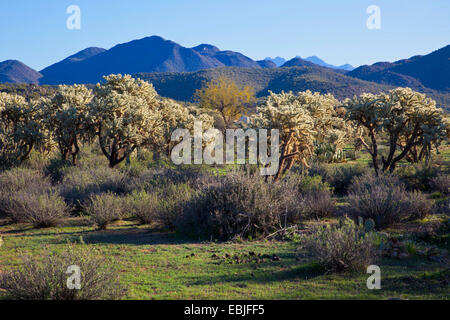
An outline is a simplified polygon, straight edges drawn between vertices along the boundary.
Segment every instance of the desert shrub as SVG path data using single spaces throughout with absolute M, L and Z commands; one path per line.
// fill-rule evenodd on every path
M 35 189 L 39 189 L 43 190 L 51 187 L 51 181 L 45 177 L 38 171 L 33 170 L 25 168 L 15 168 L 10 170 L 0 173 L 0 193 L 7 192 L 15 192 L 21 190 L 28 189 L 32 190 Z
M 48 223 L 50 225 L 59 223 L 60 218 L 64 218 L 66 207 L 62 205 L 56 191 L 52 186 L 50 180 L 45 177 L 39 172 L 34 170 L 23 168 L 16 168 L 0 173 L 0 215 L 6 215 L 14 221 L 30 222 L 38 226 L 44 226 Z
M 291 194 L 298 206 L 298 210 L 292 210 L 289 221 L 292 222 L 298 222 L 303 218 L 317 218 L 328 217 L 333 214 L 335 207 L 335 202 L 332 198 L 332 189 L 328 183 L 323 181 L 321 176 L 317 175 L 313 176 L 304 176 L 297 174 L 290 174 L 286 179 L 285 189 L 293 191 Z
M 58 182 L 62 181 L 65 173 L 68 169 L 72 166 L 70 161 L 59 158 L 54 158 L 49 161 L 49 162 L 44 168 L 44 172 L 46 176 L 50 177 L 50 179 L 54 182 Z
M 93 195 L 110 192 L 117 194 L 122 194 L 126 191 L 125 182 L 125 174 L 117 170 L 111 169 L 106 167 L 90 168 L 81 168 L 71 167 L 65 174 L 61 186 L 61 194 L 69 204 L 74 205 L 78 209 Z
M 424 194 L 419 191 L 415 191 L 411 192 L 408 192 L 406 203 L 405 205 L 408 207 L 407 211 L 411 219 L 422 219 L 432 212 L 433 201 L 427 198 L 425 194 Z
M 297 194 L 296 190 L 288 188 L 289 184 L 282 182 L 269 184 L 265 182 L 264 178 L 258 175 L 235 171 L 222 176 L 218 176 L 203 183 L 198 194 L 190 201 L 185 204 L 182 219 L 177 222 L 177 230 L 193 237 L 224 240 L 236 237 L 247 238 L 253 238 L 270 233 L 281 226 L 290 216 L 296 205 L 292 196 Z
M 331 192 L 324 190 L 318 190 L 316 191 L 309 191 L 299 196 L 299 204 L 301 216 L 306 217 L 313 217 L 317 219 L 327 217 L 331 217 L 335 211 L 335 206 L 336 204 L 334 200 L 331 196 Z
M 124 184 L 125 192 L 130 193 L 134 191 L 146 191 L 148 192 L 159 188 L 163 188 L 168 185 L 173 184 L 186 184 L 190 187 L 197 188 L 200 182 L 210 176 L 204 169 L 191 166 L 180 166 L 180 168 L 173 169 L 171 168 L 151 168 L 140 170 L 135 170 L 133 167 L 124 169 L 124 173 L 126 177 Z
M 49 161 L 49 157 L 47 153 L 36 150 L 33 150 L 30 154 L 29 158 L 24 161 L 20 166 L 21 168 L 25 168 L 42 172 L 47 165 L 48 167 Z
M 303 237 L 301 244 L 310 254 L 316 258 L 319 264 L 329 272 L 339 272 L 348 271 L 353 272 L 362 271 L 366 271 L 366 267 L 372 263 L 376 256 L 376 252 L 374 244 L 373 234 L 364 232 L 364 228 L 355 224 L 353 220 L 346 217 L 341 219 L 338 225 L 330 226 L 331 225 L 316 227 L 311 234 Z
M 156 218 L 159 223 L 164 227 L 172 230 L 175 229 L 178 222 L 182 217 L 183 213 L 183 209 L 186 203 L 192 199 L 194 192 L 188 185 L 184 184 L 170 184 L 158 190 L 158 194 L 157 213 Z
M 313 176 L 320 175 L 325 183 L 326 182 L 331 187 L 336 194 L 341 195 L 346 195 L 348 188 L 351 184 L 354 178 L 362 175 L 369 170 L 363 166 L 359 165 L 347 166 L 341 166 L 321 164 L 315 163 L 308 171 L 308 175 Z
M 52 227 L 59 225 L 69 214 L 69 210 L 63 198 L 58 195 L 55 191 L 51 191 L 40 193 L 36 192 L 32 193 L 25 190 L 20 191 L 9 195 L 8 200 L 4 209 L 10 218 L 15 222 L 20 222 L 31 223 L 35 227 L 39 228 Z
M 328 182 L 324 182 L 321 176 L 319 175 L 315 175 L 313 176 L 309 176 L 299 177 L 299 182 L 298 189 L 300 193 L 306 193 L 310 192 L 323 191 L 327 192 L 331 191 L 331 188 Z
M 164 176 L 164 169 L 149 169 L 135 170 L 133 166 L 132 168 L 124 168 L 123 173 L 125 178 L 123 185 L 125 193 L 130 194 L 133 192 L 137 192 L 144 191 L 148 192 L 152 190 L 156 186 L 161 183 L 161 177 Z M 167 180 L 164 181 L 167 182 Z
M 358 178 L 355 178 L 354 183 L 350 186 L 348 199 L 349 203 L 348 211 L 354 218 L 361 217 L 365 220 L 370 218 L 374 220 L 376 225 L 377 229 L 382 229 L 407 218 L 422 218 L 431 211 L 431 204 L 421 192 L 407 192 L 404 186 L 397 177 L 389 175 L 381 175 L 377 177 L 367 174 Z
M 408 190 L 419 190 L 424 192 L 428 192 L 432 190 L 432 181 L 437 177 L 439 173 L 439 169 L 430 165 L 422 164 L 412 164 L 397 168 L 396 174 L 400 177 L 400 179 L 406 186 Z
M 432 208 L 432 212 L 436 214 L 445 214 L 450 215 L 450 198 L 448 197 L 445 199 L 441 199 L 435 202 L 435 203 Z
M 124 295 L 125 291 L 120 284 L 118 274 L 115 270 L 111 269 L 111 263 L 104 258 L 95 248 L 84 245 L 81 249 L 71 245 L 61 253 L 51 252 L 45 252 L 42 259 L 37 259 L 30 256 L 24 256 L 19 268 L 8 272 L 0 273 L 0 288 L 4 289 L 9 298 L 21 300 L 83 300 L 106 299 L 119 299 Z M 66 283 L 71 274 L 66 274 L 68 267 L 74 265 L 79 266 L 81 273 L 81 289 L 69 289 Z
M 123 218 L 126 213 L 127 208 L 126 203 L 123 198 L 115 194 L 109 192 L 107 193 L 95 194 L 91 196 L 87 202 L 84 206 L 85 213 L 89 215 L 94 223 L 97 225 L 100 230 L 105 230 L 109 224 L 122 218 Z
M 157 216 L 158 204 L 158 195 L 155 193 L 148 193 L 144 191 L 134 191 L 129 195 L 125 197 L 126 205 L 128 210 L 128 214 L 135 217 L 143 224 L 150 224 L 155 222 Z
M 370 218 L 374 220 L 377 228 L 381 229 L 400 221 L 408 214 L 405 210 L 409 207 L 406 205 L 407 195 L 404 185 L 400 183 L 396 177 L 384 175 L 378 177 L 368 174 L 358 178 L 355 178 L 354 183 L 350 186 L 348 198 L 349 204 L 349 212 L 354 218 L 361 217 L 365 220 Z
M 444 195 L 449 195 L 450 193 L 450 175 L 448 174 L 438 174 L 437 176 L 431 179 L 431 189 L 439 192 Z

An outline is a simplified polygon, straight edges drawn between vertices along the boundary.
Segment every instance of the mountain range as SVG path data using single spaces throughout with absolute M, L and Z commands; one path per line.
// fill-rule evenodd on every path
M 380 62 L 370 65 L 361 66 L 347 73 L 347 75 L 353 77 L 369 81 L 397 86 L 407 86 L 417 90 L 422 90 L 425 88 L 429 88 L 445 92 L 450 92 L 450 44 L 444 47 L 424 56 L 418 55 L 410 58 L 392 62 Z
M 335 66 L 328 64 L 315 55 L 304 59 L 298 56 L 288 61 L 280 57 L 272 58 L 256 61 L 238 52 L 220 49 L 210 44 L 203 44 L 190 48 L 184 47 L 172 41 L 156 36 L 152 36 L 117 45 L 108 50 L 102 48 L 92 47 L 83 50 L 38 72 L 15 60 L 0 61 L 0 82 L 42 84 L 52 85 L 81 83 L 92 84 L 102 81 L 104 75 L 115 73 L 138 75 L 152 81 L 157 89 L 161 90 L 161 94 L 177 99 L 190 100 L 194 91 L 202 85 L 203 81 L 219 74 L 226 74 L 242 83 L 253 85 L 259 95 L 267 94 L 268 90 L 272 91 L 309 89 L 324 92 L 331 92 L 339 97 L 345 97 L 365 91 L 371 92 L 385 90 L 394 86 L 408 86 L 416 90 L 430 94 L 441 103 L 450 102 L 450 44 L 427 55 L 417 56 L 393 62 L 379 62 L 354 68 L 349 65 Z
M 40 72 L 43 76 L 39 83 L 52 85 L 63 83 L 67 84 L 80 83 L 95 83 L 102 80 L 103 75 L 114 73 L 134 74 L 140 72 L 188 72 L 227 66 L 234 66 L 252 68 L 272 68 L 277 66 L 267 61 L 255 61 L 238 52 L 228 51 L 223 51 L 213 45 L 202 44 L 192 48 L 186 48 L 172 41 L 156 36 L 152 36 L 118 45 L 108 50 L 97 48 L 88 48 L 64 60 L 44 69 Z
M 350 71 L 354 69 L 354 67 L 353 66 L 349 64 L 345 64 L 340 66 L 335 66 L 327 63 L 323 60 L 320 58 L 316 56 L 312 56 L 305 58 L 301 58 L 300 56 L 296 56 L 295 58 L 299 58 L 306 61 L 311 62 L 317 65 L 337 70 L 341 70 Z M 288 61 L 280 56 L 273 58 L 268 57 L 263 60 L 267 61 L 271 61 L 275 63 L 277 67 L 285 66 L 285 63 Z
M 172 41 L 163 39 L 157 35 L 117 45 L 108 50 L 102 48 L 92 47 L 83 50 L 38 72 L 33 70 L 18 62 L 15 62 L 14 68 L 8 68 L 8 61 L 0 63 L 1 70 L 0 75 L 2 82 L 23 83 L 35 83 L 52 85 L 61 84 L 88 83 L 95 83 L 102 80 L 103 75 L 114 73 L 125 73 L 132 74 L 140 72 L 189 72 L 220 67 L 271 68 L 277 68 L 279 60 L 272 61 L 268 59 L 256 61 L 238 52 L 226 50 L 224 51 L 210 44 L 203 44 L 190 48 L 184 47 Z M 310 57 L 309 59 L 315 64 L 333 68 L 339 68 L 327 64 L 317 57 Z M 299 61 L 296 61 L 295 65 L 299 66 Z M 306 63 L 309 67 L 314 64 Z

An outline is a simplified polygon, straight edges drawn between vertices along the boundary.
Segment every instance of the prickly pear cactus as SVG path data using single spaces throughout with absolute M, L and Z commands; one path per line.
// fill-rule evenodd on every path
M 375 221 L 372 219 L 368 219 L 364 222 L 364 226 L 365 232 L 370 232 L 374 230 L 375 228 Z

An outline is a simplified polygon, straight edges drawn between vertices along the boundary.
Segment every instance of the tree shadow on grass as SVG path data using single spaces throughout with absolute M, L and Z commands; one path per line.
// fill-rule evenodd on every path
M 315 263 L 308 263 L 298 266 L 298 263 L 284 263 L 284 268 L 278 267 L 278 269 L 276 264 L 280 264 L 280 262 L 270 262 L 266 263 L 265 262 L 266 268 L 268 263 L 274 265 L 278 270 L 263 272 L 258 272 L 251 268 L 248 264 L 234 265 L 232 266 L 241 269 L 237 275 L 224 275 L 198 278 L 190 285 L 213 285 L 217 283 L 230 283 L 253 282 L 265 284 L 276 282 L 291 280 L 306 280 L 315 278 L 325 274 L 325 270 Z
M 381 284 L 383 292 L 394 292 L 402 294 L 436 294 L 441 293 L 448 297 L 449 292 L 448 289 L 450 278 L 450 273 L 448 269 L 443 271 L 437 272 L 431 275 L 416 275 L 406 276 L 390 277 L 382 280 Z
M 149 245 L 166 244 L 183 244 L 198 243 L 198 241 L 194 241 L 178 237 L 175 233 L 165 232 L 156 229 L 128 228 L 127 229 L 113 230 L 108 230 L 91 232 L 83 238 L 84 242 L 88 244 L 98 244 L 100 243 L 113 244 Z
M 90 229 L 61 232 L 55 232 L 51 228 L 47 229 L 36 229 L 28 225 L 19 229 L 3 231 L 2 234 L 11 237 L 33 238 L 38 237 L 62 237 L 58 243 L 75 242 L 83 242 L 87 244 L 99 244 L 103 243 L 108 244 L 152 245 L 161 244 L 182 244 L 199 243 L 201 242 L 181 238 L 174 233 L 168 232 L 164 230 L 149 228 L 138 228 L 137 225 L 128 225 L 124 228 L 112 228 L 105 230 Z M 71 225 L 72 226 L 89 226 L 85 224 L 80 225 Z M 36 231 L 40 231 L 30 233 L 30 231 Z

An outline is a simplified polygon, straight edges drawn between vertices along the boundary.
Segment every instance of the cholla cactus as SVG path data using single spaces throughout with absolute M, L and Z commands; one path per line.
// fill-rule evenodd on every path
M 46 102 L 43 122 L 49 130 L 59 149 L 63 160 L 69 160 L 69 156 L 72 156 L 72 163 L 76 165 L 76 158 L 79 152 L 80 148 L 79 144 L 80 140 L 87 139 L 89 135 L 89 125 L 87 115 L 88 104 L 92 101 L 93 97 L 92 91 L 88 89 L 83 85 L 75 85 L 71 86 L 61 85 L 58 89 L 54 97 Z
M 171 99 L 158 97 L 158 110 L 160 110 L 162 117 L 163 134 L 159 137 L 160 139 L 154 141 L 154 144 L 151 146 L 153 150 L 163 152 L 166 156 L 170 156 L 171 150 L 177 142 L 171 141 L 171 137 L 172 133 L 175 129 L 182 128 L 188 129 L 193 135 L 194 125 L 194 121 L 201 121 L 203 130 L 207 130 L 214 126 L 214 119 L 207 114 L 202 112 L 199 108 L 193 106 L 189 107 L 186 107 Z
M 382 171 L 393 171 L 397 163 L 418 147 L 421 147 L 424 152 L 430 152 L 432 147 L 437 147 L 445 138 L 448 130 L 443 118 L 443 110 L 436 108 L 435 101 L 420 93 L 414 91 L 409 88 L 398 88 L 389 91 L 389 93 L 376 95 L 370 94 L 365 94 L 344 101 L 348 119 L 352 121 L 358 129 L 364 129 L 358 138 L 371 156 L 376 174 L 379 172 L 378 147 L 380 134 L 388 134 L 388 153 L 381 157 Z M 370 137 L 370 144 L 364 140 L 364 134 Z
M 203 127 L 207 129 L 212 126 L 213 119 L 205 114 L 197 114 L 173 100 L 159 97 L 151 84 L 140 79 L 133 78 L 129 75 L 112 75 L 105 77 L 106 83 L 97 85 L 94 98 L 89 105 L 88 118 L 98 137 L 102 151 L 108 159 L 112 168 L 129 156 L 136 148 L 147 147 L 157 152 L 163 152 L 169 155 L 173 146 L 170 137 L 173 130 L 177 128 L 193 129 L 193 124 L 195 119 L 203 120 Z
M 18 164 L 27 159 L 32 151 L 33 147 L 40 146 L 45 143 L 46 137 L 45 132 L 40 123 L 41 117 L 40 108 L 41 100 L 34 100 L 28 101 L 23 97 L 18 95 L 5 93 L 0 93 L 0 167 L 7 167 Z
M 334 143 L 340 147 L 343 146 L 343 142 L 346 135 L 341 129 L 345 129 L 345 125 L 344 120 L 338 117 L 334 107 L 339 103 L 331 94 L 323 95 L 309 91 L 305 91 L 295 95 L 291 92 L 287 93 L 283 92 L 279 94 L 270 93 L 270 95 L 261 106 L 257 108 L 257 114 L 250 119 L 251 124 L 256 128 L 275 129 L 280 129 L 280 147 L 281 153 L 279 163 L 279 168 L 274 180 L 277 180 L 285 173 L 291 169 L 295 162 L 299 161 L 308 167 L 307 160 L 313 153 L 315 144 L 322 143 Z
M 114 167 L 128 157 L 138 147 L 147 145 L 156 144 L 160 141 L 164 132 L 162 111 L 158 109 L 157 93 L 152 85 L 140 79 L 135 79 L 128 75 L 110 75 L 105 77 L 106 83 L 97 85 L 95 89 L 95 97 L 89 107 L 88 116 L 93 128 L 95 128 L 103 154 L 108 158 L 110 167 Z

